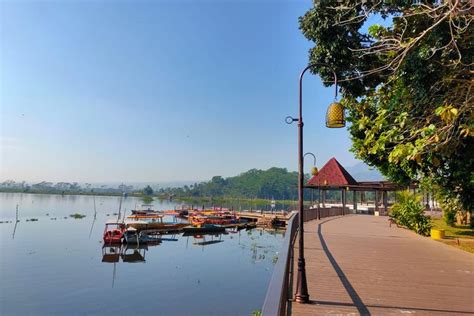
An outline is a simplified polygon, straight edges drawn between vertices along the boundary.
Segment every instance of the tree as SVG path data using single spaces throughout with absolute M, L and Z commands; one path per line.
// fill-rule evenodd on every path
M 377 168 L 388 178 L 401 183 L 406 183 L 412 180 L 426 180 L 432 183 L 443 197 L 459 201 L 466 210 L 472 210 L 474 201 L 473 139 L 474 131 L 472 87 L 474 72 L 469 68 L 474 58 L 474 30 L 472 1 L 451 0 L 440 2 L 430 0 L 414 6 L 412 1 L 381 1 L 377 2 L 355 1 L 315 1 L 314 5 L 300 20 L 300 27 L 305 37 L 317 44 L 309 52 L 310 62 L 327 63 L 340 77 L 341 102 L 348 110 L 353 151 L 358 158 Z M 369 17 L 374 15 L 392 21 L 390 26 L 370 25 L 366 34 L 363 30 Z M 319 74 L 327 84 L 331 84 L 332 76 L 328 68 L 312 69 Z
M 154 195 L 153 194 L 154 192 L 150 185 L 147 185 L 143 190 L 143 194 L 144 194 L 148 196 Z

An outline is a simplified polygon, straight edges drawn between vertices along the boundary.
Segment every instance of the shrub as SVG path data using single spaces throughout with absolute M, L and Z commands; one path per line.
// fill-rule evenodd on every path
M 457 212 L 451 209 L 444 209 L 443 212 L 443 218 L 446 224 L 450 226 L 454 226 L 454 225 L 456 218 L 456 214 Z
M 403 191 L 398 193 L 397 194 L 397 202 L 392 207 L 389 216 L 399 225 L 415 231 L 417 233 L 421 235 L 428 236 L 430 232 L 431 224 L 430 218 L 424 215 L 424 207 L 421 202 L 420 198 L 412 194 L 408 191 Z
M 439 193 L 438 198 L 440 202 L 443 213 L 443 218 L 448 226 L 455 226 L 456 220 L 460 225 L 467 224 L 467 220 L 470 214 L 464 210 L 463 211 L 462 205 L 458 197 L 440 194 Z

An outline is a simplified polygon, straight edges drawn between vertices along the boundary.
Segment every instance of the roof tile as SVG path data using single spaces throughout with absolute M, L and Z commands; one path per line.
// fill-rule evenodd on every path
M 347 172 L 337 160 L 333 157 L 323 166 L 317 175 L 312 177 L 308 182 L 307 185 L 311 185 L 315 186 L 322 185 L 334 186 L 351 185 L 357 185 L 357 181 Z

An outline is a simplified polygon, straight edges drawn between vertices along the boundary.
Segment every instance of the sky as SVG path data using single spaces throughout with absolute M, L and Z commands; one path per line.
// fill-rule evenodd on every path
M 305 39 L 298 28 L 298 18 L 311 7 L 311 1 L 229 1 L 223 0 L 195 1 L 2 1 L 0 5 L 0 110 L 1 180 L 104 182 L 206 180 L 216 175 L 233 176 L 253 168 L 266 169 L 274 166 L 297 170 L 297 126 L 284 123 L 286 115 L 297 116 L 299 73 L 308 63 L 308 49 L 314 45 Z M 352 166 L 358 162 L 349 151 L 351 145 L 347 129 L 326 129 L 325 124 L 326 107 L 334 100 L 333 87 L 325 88 L 318 77 L 307 74 L 304 83 L 304 149 L 316 154 L 318 168 L 334 155 L 343 166 Z M 305 163 L 307 173 L 313 163 L 309 156 Z

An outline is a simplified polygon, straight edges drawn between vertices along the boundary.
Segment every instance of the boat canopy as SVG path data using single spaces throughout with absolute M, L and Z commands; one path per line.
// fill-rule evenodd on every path
M 113 219 L 110 219 L 106 221 L 106 225 L 114 225 L 112 224 L 119 225 L 124 225 L 124 223 Z
M 133 220 L 129 220 L 125 222 L 127 225 L 132 224 L 138 224 L 145 225 L 149 224 L 148 222 L 144 221 L 137 221 Z

